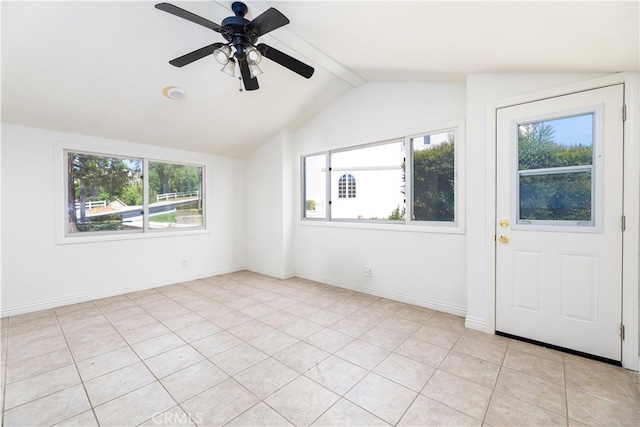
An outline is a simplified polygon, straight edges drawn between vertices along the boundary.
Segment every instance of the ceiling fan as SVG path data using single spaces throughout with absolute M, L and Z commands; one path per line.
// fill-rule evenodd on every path
M 203 26 L 221 34 L 228 43 L 214 43 L 169 61 L 171 65 L 182 67 L 206 56 L 213 54 L 215 59 L 223 65 L 222 71 L 235 77 L 235 64 L 238 64 L 244 85 L 245 90 L 250 91 L 259 89 L 256 76 L 263 73 L 257 65 L 263 56 L 308 79 L 314 74 L 314 68 L 274 48 L 263 43 L 256 44 L 259 37 L 285 25 L 289 23 L 289 19 L 275 8 L 270 8 L 251 21 L 244 18 L 248 10 L 247 6 L 241 2 L 233 2 L 231 8 L 235 16 L 226 17 L 219 25 L 200 16 L 168 3 L 160 3 L 154 6 L 158 9 Z

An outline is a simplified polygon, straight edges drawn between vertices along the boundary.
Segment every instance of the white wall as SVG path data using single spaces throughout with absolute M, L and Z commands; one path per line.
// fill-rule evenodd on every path
M 462 233 L 434 233 L 410 231 L 402 225 L 372 225 L 300 221 L 300 193 L 296 190 L 294 194 L 294 266 L 296 275 L 315 280 L 461 315 L 466 313 L 466 238 Z M 369 83 L 349 93 L 294 133 L 294 189 L 300 188 L 299 156 L 326 150 L 380 141 L 418 133 L 435 124 L 463 118 L 466 110 L 465 85 L 461 83 Z M 363 274 L 364 266 L 373 269 L 373 278 L 366 278 Z
M 291 134 L 283 130 L 265 143 L 246 160 L 246 180 L 247 184 L 245 197 L 246 215 L 246 228 L 247 268 L 253 271 L 279 278 L 288 278 L 293 276 L 292 237 L 292 194 L 293 190 L 292 175 Z
M 168 284 L 240 270 L 246 266 L 243 232 L 244 218 L 244 161 L 85 136 L 3 124 L 2 129 L 2 316 L 6 316 Z M 56 214 L 56 194 L 61 177 L 56 174 L 56 156 L 61 155 L 57 146 L 62 143 L 93 146 L 130 156 L 141 155 L 204 163 L 208 165 L 207 175 L 209 222 L 209 232 L 205 233 L 74 244 L 58 244 L 56 232 L 60 218 Z M 188 260 L 187 268 L 182 266 L 182 260 Z

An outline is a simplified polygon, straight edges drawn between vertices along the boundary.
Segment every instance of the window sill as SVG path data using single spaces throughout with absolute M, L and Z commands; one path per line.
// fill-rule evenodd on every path
M 212 232 L 204 228 L 197 228 L 199 229 L 177 231 L 153 230 L 146 233 L 138 232 L 110 234 L 100 234 L 84 235 L 80 234 L 72 236 L 62 236 L 57 238 L 56 242 L 58 245 L 92 243 L 128 240 L 133 240 L 168 237 L 198 235 L 209 234 Z
M 465 234 L 465 228 L 459 224 L 427 225 L 421 225 L 410 223 L 399 222 L 393 223 L 369 222 L 360 221 L 356 220 L 352 221 L 342 221 L 312 220 L 304 219 L 298 221 L 297 226 L 304 226 L 338 228 L 373 230 L 391 231 L 398 232 L 428 233 L 451 234 Z

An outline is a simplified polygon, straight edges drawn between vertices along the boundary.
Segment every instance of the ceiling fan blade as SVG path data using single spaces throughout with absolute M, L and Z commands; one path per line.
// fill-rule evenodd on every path
M 238 59 L 238 62 L 241 73 L 244 86 L 247 91 L 255 90 L 259 89 L 258 80 L 254 76 L 252 79 L 248 64 L 246 59 Z
M 224 45 L 224 43 L 216 43 L 204 47 L 169 61 L 170 64 L 177 67 L 182 67 L 211 54 L 213 54 L 214 50 Z
M 156 8 L 179 17 L 190 21 L 208 28 L 217 32 L 221 32 L 223 28 L 219 25 L 200 16 L 168 3 L 160 3 L 155 5 Z
M 275 8 L 270 8 L 264 12 L 247 24 L 246 28 L 257 37 L 261 36 L 269 32 L 288 24 L 290 20 Z
M 262 55 L 292 71 L 308 79 L 314 74 L 314 68 L 268 45 L 262 43 L 257 45 L 258 50 L 262 53 Z

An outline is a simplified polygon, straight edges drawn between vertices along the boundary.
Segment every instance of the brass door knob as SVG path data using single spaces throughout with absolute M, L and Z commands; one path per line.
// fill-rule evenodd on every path
M 502 243 L 509 243 L 510 240 L 508 236 L 504 235 L 502 235 L 499 237 L 499 241 Z

